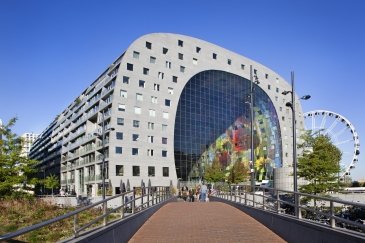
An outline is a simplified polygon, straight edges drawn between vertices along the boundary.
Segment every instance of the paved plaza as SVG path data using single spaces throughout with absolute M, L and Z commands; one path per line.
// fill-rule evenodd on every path
M 223 203 L 215 202 L 203 203 L 197 202 L 193 203 L 185 202 L 173 202 L 165 205 L 149 219 L 146 222 L 136 233 L 129 242 L 135 243 L 138 242 L 228 242 L 263 242 L 267 243 L 272 242 L 285 242 L 284 240 L 254 219 L 246 214 L 233 207 Z

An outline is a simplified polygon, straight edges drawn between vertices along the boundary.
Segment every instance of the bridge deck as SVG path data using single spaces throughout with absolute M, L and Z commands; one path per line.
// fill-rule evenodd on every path
M 285 242 L 284 240 L 254 219 L 235 208 L 226 204 L 217 202 L 201 203 L 175 202 L 177 203 L 169 203 L 164 206 L 149 219 L 136 233 L 129 242 L 222 242 Z

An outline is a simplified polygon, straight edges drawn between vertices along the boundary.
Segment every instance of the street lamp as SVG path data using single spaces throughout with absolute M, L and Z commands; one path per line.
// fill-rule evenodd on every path
M 296 139 L 296 127 L 295 102 L 294 81 L 294 72 L 291 72 L 291 80 L 292 90 L 290 91 L 283 91 L 282 94 L 285 95 L 291 93 L 291 102 L 286 102 L 286 106 L 291 108 L 292 112 L 292 124 L 293 144 L 293 183 L 294 181 L 293 188 L 294 193 L 295 209 L 295 214 L 298 218 L 299 216 L 299 202 L 297 192 L 298 192 L 297 177 L 297 157 L 296 146 L 297 148 Z M 306 95 L 299 98 L 303 100 L 308 100 L 312 96 L 308 95 Z

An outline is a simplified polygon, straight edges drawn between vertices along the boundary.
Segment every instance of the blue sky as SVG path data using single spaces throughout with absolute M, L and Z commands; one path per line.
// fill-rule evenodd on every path
M 31 132 L 39 133 L 61 112 L 110 64 L 139 36 L 154 32 L 170 32 L 188 35 L 214 43 L 259 62 L 275 71 L 290 81 L 290 72 L 295 70 L 296 82 L 296 90 L 299 95 L 310 94 L 313 98 L 303 103 L 303 111 L 325 109 L 337 112 L 350 120 L 357 129 L 361 140 L 365 139 L 364 112 L 362 98 L 364 92 L 365 50 L 365 1 L 357 0 L 342 1 L 330 0 L 315 1 L 269 0 L 195 1 L 191 0 L 179 1 L 110 1 L 76 0 L 52 1 L 0 0 L 0 119 L 5 121 L 14 116 L 20 118 L 15 128 L 16 133 Z M 357 168 L 351 173 L 354 179 L 365 178 L 365 156 L 363 151 Z

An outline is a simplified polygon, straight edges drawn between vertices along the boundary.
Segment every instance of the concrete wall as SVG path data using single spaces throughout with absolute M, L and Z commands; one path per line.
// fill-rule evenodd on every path
M 331 243 L 356 243 L 365 242 L 365 236 L 360 234 L 350 233 L 309 222 L 300 220 L 283 215 L 273 213 L 250 207 L 245 206 L 241 204 L 227 201 L 213 196 L 210 201 L 217 201 L 226 203 L 236 208 L 249 215 L 267 227 L 288 242 L 303 243 L 311 242 L 312 243 L 320 242 L 322 243 L 326 242 Z

